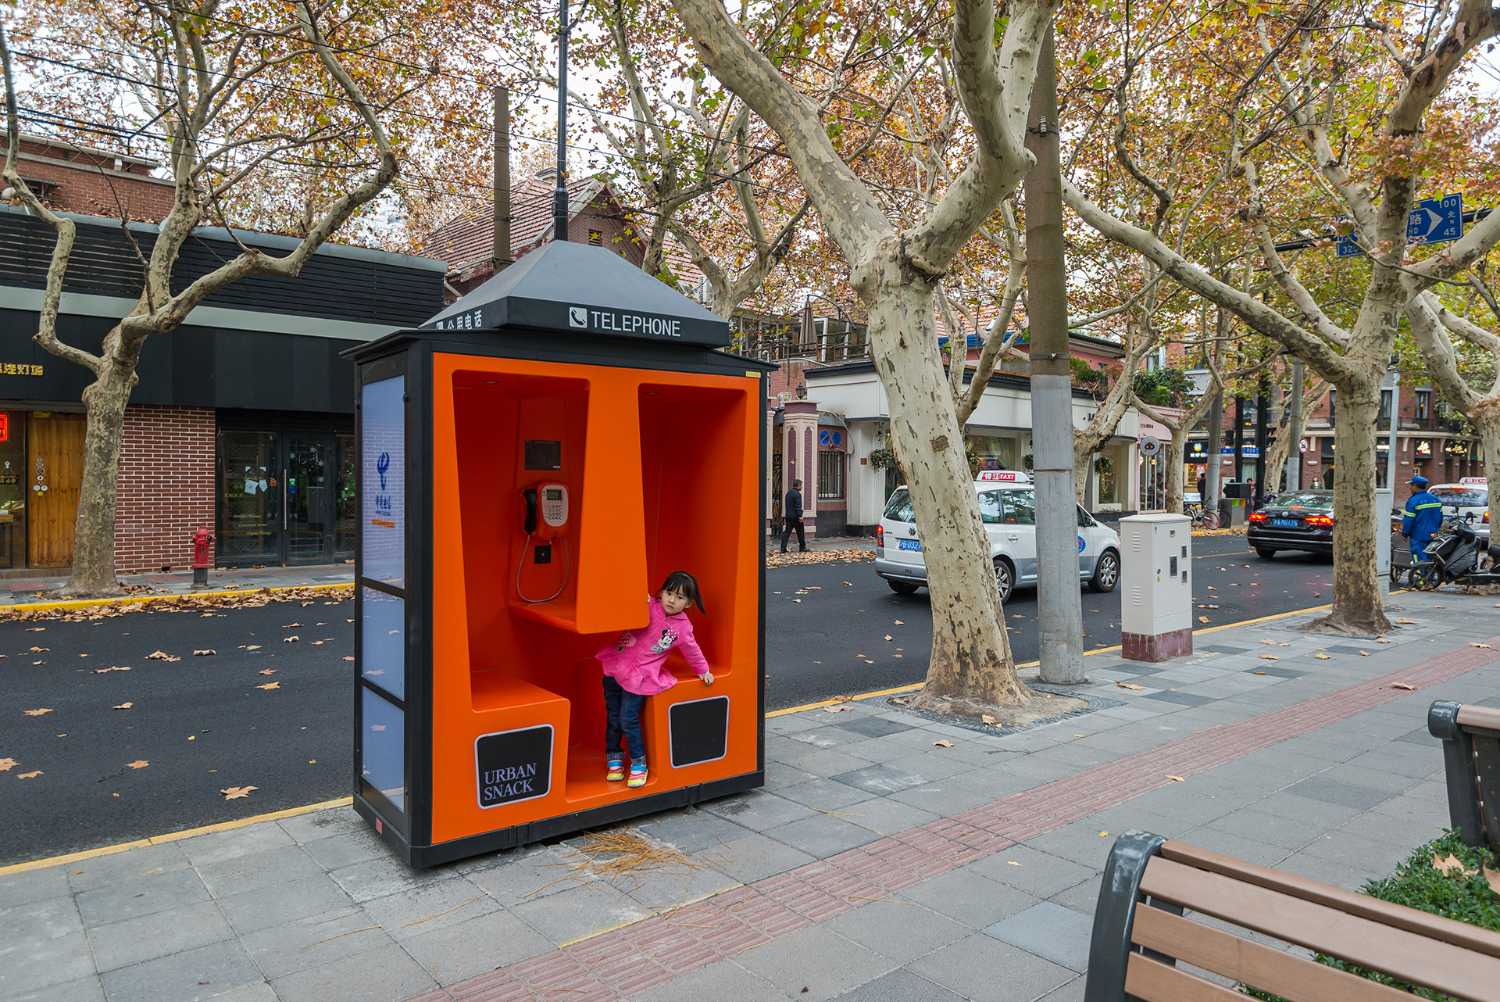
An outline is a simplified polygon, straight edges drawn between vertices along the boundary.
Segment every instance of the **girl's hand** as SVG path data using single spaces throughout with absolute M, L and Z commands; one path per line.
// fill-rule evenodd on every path
M 707 671 L 700 676 L 705 686 L 712 686 L 715 680 L 713 674 Z

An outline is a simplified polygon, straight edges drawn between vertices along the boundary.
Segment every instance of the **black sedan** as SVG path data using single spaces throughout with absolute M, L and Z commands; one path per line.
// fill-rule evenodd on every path
M 1290 492 L 1270 499 L 1265 506 L 1249 515 L 1247 536 L 1249 545 L 1262 558 L 1271 559 L 1277 551 L 1288 550 L 1331 555 L 1335 523 L 1332 491 L 1310 491 Z

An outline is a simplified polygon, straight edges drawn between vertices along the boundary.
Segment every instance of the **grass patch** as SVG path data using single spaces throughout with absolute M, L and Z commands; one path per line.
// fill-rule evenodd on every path
M 1378 899 L 1480 927 L 1500 933 L 1500 896 L 1487 883 L 1484 870 L 1500 868 L 1492 852 L 1465 844 L 1457 833 L 1451 831 L 1442 837 L 1418 848 L 1398 866 L 1394 876 L 1369 882 L 1361 891 Z M 1320 954 L 1315 957 L 1319 962 L 1435 1002 L 1460 1002 L 1452 996 L 1430 989 L 1417 987 L 1384 974 Z M 1285 1002 L 1279 997 L 1245 985 L 1240 989 L 1251 997 L 1269 1002 Z M 1447 860 L 1449 855 L 1460 862 L 1461 868 L 1449 864 L 1445 873 L 1434 862 Z

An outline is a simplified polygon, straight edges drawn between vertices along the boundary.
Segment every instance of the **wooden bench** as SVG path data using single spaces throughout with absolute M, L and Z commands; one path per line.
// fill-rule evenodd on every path
M 1443 741 L 1447 791 L 1451 824 L 1466 842 L 1476 846 L 1485 845 L 1500 854 L 1500 709 L 1437 700 L 1429 708 L 1428 727 L 1430 733 Z
M 1131 832 L 1117 838 L 1106 865 L 1093 926 L 1084 1002 L 1121 1002 L 1122 998 L 1152 1002 L 1247 1002 L 1234 984 L 1249 985 L 1297 1002 L 1410 1002 L 1412 995 L 1261 942 L 1266 936 L 1473 1002 L 1500 1001 L 1500 934 L 1148 834 Z

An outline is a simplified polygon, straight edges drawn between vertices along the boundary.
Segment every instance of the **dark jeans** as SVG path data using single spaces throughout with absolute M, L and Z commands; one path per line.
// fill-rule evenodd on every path
M 606 756 L 620 754 L 622 733 L 626 740 L 632 761 L 645 762 L 646 754 L 641 719 L 645 696 L 626 692 L 613 677 L 604 676 L 603 683 L 606 712 Z
M 796 519 L 784 519 L 783 531 L 781 535 L 780 546 L 782 552 L 786 552 L 791 534 L 795 531 L 798 539 L 800 551 L 807 551 L 804 526 L 800 517 Z

